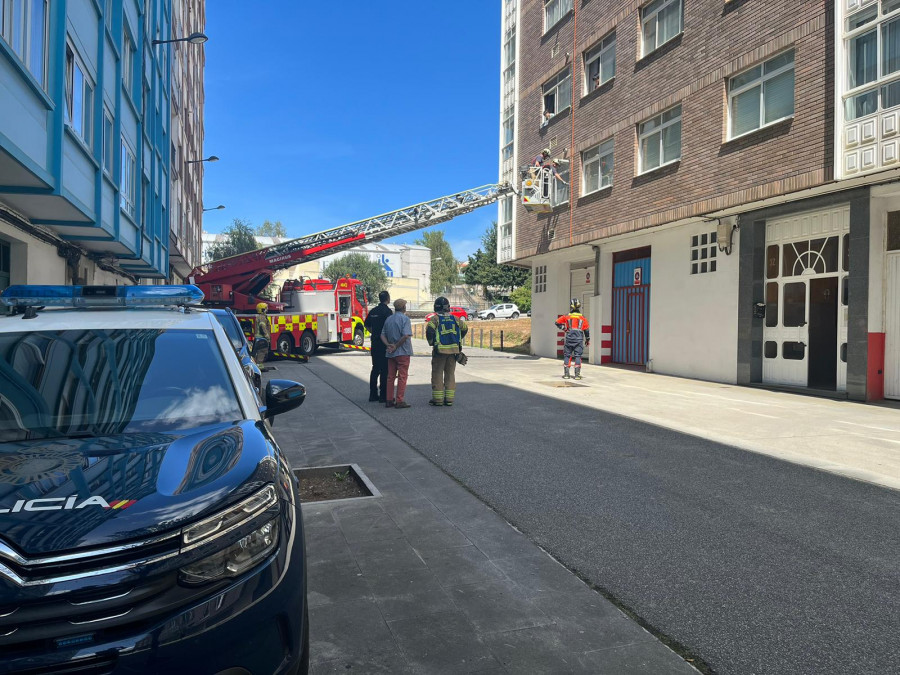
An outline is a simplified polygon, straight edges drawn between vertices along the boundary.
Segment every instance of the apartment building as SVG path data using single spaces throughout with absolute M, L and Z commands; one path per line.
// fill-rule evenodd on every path
M 900 265 L 896 263 L 900 234 L 895 221 L 900 101 L 892 85 L 900 74 L 900 1 L 868 0 L 766 2 L 761 0 L 665 0 L 639 1 L 505 0 L 503 7 L 500 174 L 507 181 L 546 147 L 559 162 L 546 213 L 519 202 L 500 206 L 499 261 L 530 265 L 533 270 L 533 345 L 536 354 L 555 356 L 559 339 L 552 320 L 577 296 L 593 324 L 590 358 L 593 363 L 637 365 L 658 372 L 734 383 L 801 388 L 861 400 L 900 396 Z
M 166 279 L 170 276 L 169 259 L 173 130 L 171 124 L 173 48 L 169 40 L 182 37 L 173 23 L 173 0 L 0 0 L 0 287 L 13 283 L 127 283 L 143 279 Z M 183 43 L 185 48 L 201 49 L 200 45 Z

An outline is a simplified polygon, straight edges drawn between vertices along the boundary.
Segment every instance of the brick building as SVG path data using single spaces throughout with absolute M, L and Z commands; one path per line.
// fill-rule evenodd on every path
M 574 0 L 503 0 L 500 180 L 520 181 L 520 168 L 547 147 L 559 162 L 545 209 L 527 208 L 515 197 L 500 204 L 498 259 L 533 267 L 533 348 L 538 355 L 555 356 L 558 337 L 552 321 L 578 296 L 592 324 L 591 362 L 641 365 L 659 372 L 737 383 L 803 387 L 861 399 L 900 396 L 900 264 L 897 259 L 900 219 L 894 225 L 900 152 L 900 77 L 894 93 L 894 66 L 900 76 L 900 3 L 896 0 L 787 1 L 741 0 Z

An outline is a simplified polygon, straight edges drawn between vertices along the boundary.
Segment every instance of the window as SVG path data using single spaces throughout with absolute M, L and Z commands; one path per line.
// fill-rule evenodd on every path
M 640 158 L 639 171 L 643 173 L 680 159 L 681 155 L 681 107 L 680 105 L 638 125 Z
M 120 185 L 121 209 L 134 218 L 135 214 L 136 181 L 137 177 L 136 166 L 136 161 L 134 153 L 123 138 L 121 144 L 121 164 Z
M 717 256 L 717 234 L 714 230 L 713 232 L 693 235 L 691 239 L 691 275 L 698 274 L 715 272 L 717 267 L 716 254 Z
M 93 84 L 86 75 L 86 69 L 81 59 L 70 44 L 66 44 L 66 84 L 66 121 L 72 129 L 90 149 L 92 145 L 93 96 L 94 90 Z
M 135 50 L 134 43 L 126 29 L 123 36 L 122 67 L 122 81 L 123 87 L 129 96 L 133 97 L 134 72 L 135 62 Z
M 794 51 L 789 51 L 773 58 L 764 63 L 731 78 L 729 82 L 729 138 L 734 138 L 791 116 L 794 112 Z
M 105 24 L 107 28 L 111 30 L 112 26 L 113 0 L 105 0 L 104 7 L 104 14 Z
M 846 51 L 848 60 L 847 67 L 848 88 L 855 93 L 844 98 L 844 117 L 848 121 L 900 105 L 900 82 L 896 77 L 900 70 L 900 0 L 881 0 L 849 15 L 844 26 Z
M 502 160 L 510 159 L 513 155 L 515 132 L 515 122 L 514 107 L 510 106 L 504 113 L 504 118 L 502 128 L 502 140 L 503 144 L 502 151 Z
M 113 136 L 114 126 L 112 113 L 104 106 L 103 139 L 103 169 L 111 175 L 113 171 L 114 157 L 114 141 Z
M 554 207 L 568 202 L 570 190 L 568 185 L 570 178 L 570 164 L 566 162 L 557 168 L 558 174 L 562 181 L 555 177 L 551 177 L 551 206 Z
M 569 12 L 573 10 L 573 0 L 546 0 L 544 5 L 545 31 L 548 31 L 557 23 Z
M 11 246 L 6 242 L 0 240 L 0 292 L 9 286 L 11 272 Z
M 541 293 L 546 292 L 547 280 L 547 265 L 535 267 L 534 274 L 534 293 Z
M 900 250 L 900 212 L 889 212 L 887 215 L 887 232 L 886 251 L 895 251 Z M 849 266 L 849 235 L 844 235 L 845 240 L 843 270 L 848 272 Z
M 582 152 L 583 194 L 589 194 L 612 185 L 613 167 L 613 138 Z
M 598 45 L 584 53 L 584 71 L 585 75 L 584 90 L 585 95 L 598 88 L 615 76 L 615 59 L 616 37 L 615 30 L 605 38 Z
M 543 111 L 553 114 L 557 114 L 569 108 L 571 104 L 571 72 L 569 68 L 566 69 L 546 83 L 542 86 L 543 100 Z
M 641 9 L 642 49 L 642 56 L 646 56 L 682 32 L 682 0 L 655 0 Z
M 25 65 L 42 87 L 46 86 L 45 66 L 47 59 L 48 0 L 0 0 L 0 36 L 12 49 Z
M 150 185 L 148 180 L 145 177 L 142 181 L 141 204 L 141 211 L 142 215 L 141 220 L 141 228 L 145 233 L 149 233 L 151 230 L 151 221 L 150 198 Z

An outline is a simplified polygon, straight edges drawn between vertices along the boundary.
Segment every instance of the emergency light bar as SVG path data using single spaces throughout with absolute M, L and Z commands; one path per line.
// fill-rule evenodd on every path
M 29 285 L 13 285 L 0 292 L 0 303 L 11 306 L 26 307 L 135 307 L 197 305 L 204 299 L 204 293 L 194 285 L 80 286 Z

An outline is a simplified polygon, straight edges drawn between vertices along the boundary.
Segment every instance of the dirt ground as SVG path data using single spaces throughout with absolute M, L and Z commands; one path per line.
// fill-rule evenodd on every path
M 467 322 L 468 332 L 464 341 L 466 346 L 489 348 L 500 350 L 501 330 L 503 334 L 503 351 L 511 351 L 524 354 L 530 354 L 531 317 L 515 319 L 473 320 Z M 413 326 L 414 337 L 424 338 L 425 323 L 418 323 Z

